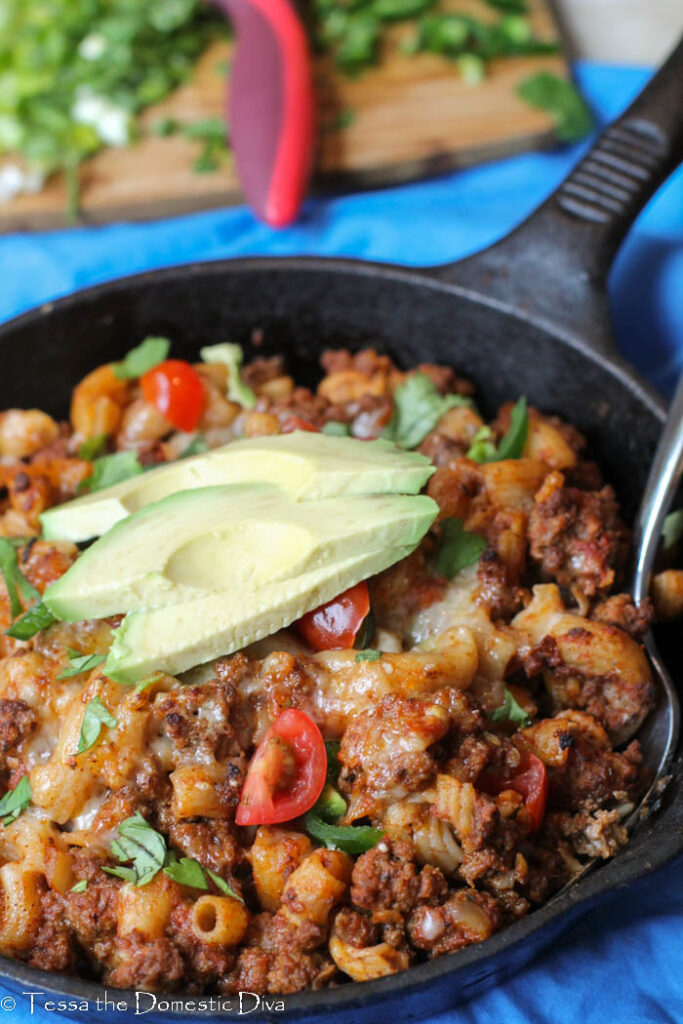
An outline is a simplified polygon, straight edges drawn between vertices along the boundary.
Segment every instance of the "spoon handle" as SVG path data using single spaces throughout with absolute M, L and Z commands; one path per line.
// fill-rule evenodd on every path
M 651 574 L 661 535 L 663 523 L 678 488 L 683 470 L 683 375 L 671 404 L 664 429 L 656 450 L 634 527 L 634 548 L 637 553 L 633 584 L 633 599 L 639 605 L 649 592 Z

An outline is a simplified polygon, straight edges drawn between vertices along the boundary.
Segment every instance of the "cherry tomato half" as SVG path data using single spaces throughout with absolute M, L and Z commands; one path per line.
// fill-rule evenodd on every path
M 318 428 L 308 421 L 292 414 L 282 423 L 280 432 L 284 434 L 296 431 L 315 432 L 320 432 Z
M 316 724 L 302 711 L 292 708 L 282 712 L 268 730 L 254 753 L 247 772 L 235 818 L 237 825 L 275 824 L 288 821 L 305 813 L 315 804 L 325 784 L 327 769 L 327 758 L 323 738 Z
M 140 379 L 143 398 L 158 409 L 175 427 L 189 433 L 197 428 L 204 404 L 204 388 L 200 377 L 191 365 L 183 360 L 172 359 L 161 363 L 146 372 Z
M 317 651 L 353 648 L 355 644 L 362 627 L 370 614 L 371 608 L 367 583 L 363 581 L 320 607 L 306 614 L 293 625 L 295 629 L 312 650 Z
M 514 776 L 508 778 L 485 772 L 479 778 L 476 784 L 477 788 L 491 795 L 497 795 L 507 789 L 512 789 L 523 797 L 525 807 L 531 818 L 534 832 L 539 828 L 544 817 L 549 788 L 546 768 L 540 758 L 524 750 L 519 767 Z

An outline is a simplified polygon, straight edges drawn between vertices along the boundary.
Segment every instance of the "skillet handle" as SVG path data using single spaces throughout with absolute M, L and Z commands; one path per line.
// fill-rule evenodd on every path
M 553 195 L 503 241 L 457 263 L 435 268 L 436 277 L 498 302 L 503 306 L 543 325 L 555 333 L 576 338 L 601 351 L 614 350 L 605 287 L 608 270 L 627 231 L 653 194 L 683 159 L 683 38 L 659 71 L 621 117 L 603 131 L 593 147 Z

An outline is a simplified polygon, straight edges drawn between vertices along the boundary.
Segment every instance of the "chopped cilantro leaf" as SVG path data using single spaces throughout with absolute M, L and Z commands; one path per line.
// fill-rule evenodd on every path
M 114 364 L 113 371 L 116 377 L 120 379 L 132 379 L 141 377 L 149 370 L 160 364 L 167 358 L 171 343 L 167 338 L 159 337 L 148 337 L 138 346 L 127 353 L 122 362 Z
M 137 453 L 133 451 L 124 451 L 100 457 L 93 461 L 93 471 L 91 475 L 82 481 L 78 489 L 80 493 L 99 491 L 134 476 L 142 474 L 143 468 L 138 459 Z
M 452 394 L 442 396 L 429 376 L 424 373 L 416 373 L 407 376 L 404 382 L 393 392 L 394 410 L 390 421 L 383 432 L 383 436 L 401 447 L 408 449 L 416 448 L 435 427 L 443 415 L 449 410 L 456 407 L 471 406 L 471 401 L 463 396 Z
M 525 727 L 531 725 L 531 720 L 529 716 L 519 704 L 510 690 L 505 686 L 503 691 L 504 697 L 503 703 L 492 712 L 490 716 L 491 720 L 497 723 L 508 721 L 521 725 Z
M 477 561 L 486 548 L 486 542 L 483 536 L 465 531 L 463 521 L 457 518 L 444 519 L 441 542 L 436 561 L 436 571 L 450 579 L 463 569 Z

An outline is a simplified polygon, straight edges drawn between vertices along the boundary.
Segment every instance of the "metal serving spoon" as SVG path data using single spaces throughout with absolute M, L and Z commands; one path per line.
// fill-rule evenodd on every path
M 652 572 L 660 542 L 663 523 L 678 489 L 683 473 L 683 376 L 681 376 L 654 457 L 634 526 L 633 540 L 635 560 L 631 591 L 635 606 L 640 606 L 649 594 Z M 651 782 L 635 808 L 624 818 L 622 824 L 629 832 L 656 808 L 666 787 L 673 757 L 677 747 L 680 728 L 679 702 L 675 685 L 660 655 L 650 630 L 645 639 L 645 647 L 657 686 L 657 703 L 637 731 L 643 748 L 647 753 L 642 765 L 650 776 Z M 604 861 L 595 856 L 583 864 L 581 869 L 561 888 L 562 893 Z
M 682 376 L 671 404 L 662 434 L 655 453 L 634 526 L 635 565 L 631 591 L 635 604 L 640 606 L 649 593 L 653 567 L 660 542 L 664 520 L 676 495 L 683 473 L 683 378 Z M 641 735 L 646 734 L 651 745 L 646 767 L 653 771 L 653 780 L 644 797 L 640 807 L 658 795 L 677 746 L 680 727 L 680 714 L 675 685 L 660 655 L 651 632 L 647 632 L 645 647 L 656 679 L 659 684 L 657 706 L 642 726 Z M 637 809 L 625 824 L 632 824 L 641 812 Z

